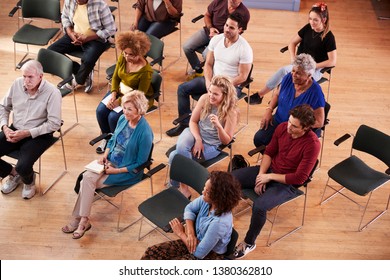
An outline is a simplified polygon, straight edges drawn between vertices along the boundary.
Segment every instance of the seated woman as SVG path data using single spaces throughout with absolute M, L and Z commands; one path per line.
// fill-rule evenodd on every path
M 131 30 L 135 30 L 137 29 L 154 36 L 160 39 L 165 36 L 173 32 L 178 22 L 178 18 L 180 18 L 182 10 L 182 0 L 138 0 L 135 5 L 136 9 L 134 22 L 131 26 Z
M 241 193 L 240 186 L 236 179 L 229 173 L 220 171 L 213 171 L 206 182 L 202 195 L 187 205 L 184 211 L 184 218 L 186 225 L 186 230 L 177 218 L 170 221 L 173 232 L 181 239 L 173 241 L 169 241 L 152 246 L 147 249 L 141 259 L 154 260 L 159 260 L 163 259 L 167 260 L 180 259 L 184 260 L 205 259 L 222 259 L 227 250 L 227 245 L 229 244 L 233 225 L 233 216 L 231 211 L 238 203 L 241 197 Z
M 153 96 L 154 94 L 151 84 L 153 69 L 146 60 L 145 56 L 150 49 L 151 43 L 148 37 L 145 33 L 139 31 L 119 33 L 116 38 L 116 45 L 121 52 L 116 65 L 112 80 L 111 89 L 103 99 L 107 104 L 100 102 L 96 110 L 96 115 L 99 126 L 102 133 L 113 133 L 116 127 L 117 122 L 119 118 L 123 113 L 120 107 L 120 97 L 125 93 L 122 88 L 135 89 L 142 91 L 148 99 L 149 108 L 153 106 L 154 100 Z M 106 143 L 104 139 L 96 150 L 97 153 L 103 153 Z M 108 100 L 106 96 L 111 96 Z
M 169 162 L 171 163 L 176 153 L 181 154 L 187 157 L 196 160 L 203 159 L 208 160 L 218 156 L 220 152 L 218 148 L 220 144 L 228 144 L 232 139 L 238 122 L 239 114 L 237 106 L 237 95 L 235 87 L 227 77 L 223 76 L 214 76 L 211 81 L 208 93 L 201 96 L 198 101 L 192 113 L 189 125 L 181 134 L 177 142 L 176 149 L 169 154 Z M 180 187 L 180 191 L 188 198 L 191 194 L 189 188 L 185 185 L 175 181 L 171 180 L 172 187 Z
M 320 2 L 313 5 L 309 12 L 309 22 L 303 27 L 297 33 L 291 40 L 288 46 L 289 54 L 290 52 L 291 61 L 294 61 L 295 56 L 304 53 L 310 54 L 316 62 L 316 68 L 312 76 L 315 81 L 319 81 L 323 74 L 321 70 L 326 67 L 333 67 L 336 65 L 337 57 L 336 43 L 334 35 L 330 29 L 329 12 L 326 3 Z M 250 96 L 250 104 L 260 104 L 262 100 L 263 96 L 278 86 L 281 82 L 284 76 L 292 70 L 292 65 L 286 65 L 278 70 L 267 82 L 265 86 L 259 91 Z
M 283 79 L 280 88 L 273 95 L 268 107 L 267 107 L 260 123 L 260 128 L 256 133 L 254 137 L 254 143 L 256 147 L 263 145 L 267 145 L 271 140 L 273 134 L 276 128 L 279 124 L 288 120 L 289 116 L 289 111 L 295 107 L 302 104 L 308 104 L 313 108 L 316 121 L 312 127 L 314 129 L 318 129 L 316 132 L 319 137 L 320 130 L 318 130 L 323 126 L 325 117 L 325 102 L 324 95 L 320 86 L 312 77 L 313 74 L 316 68 L 316 63 L 310 55 L 306 54 L 300 54 L 294 59 L 292 72 L 287 74 Z M 275 114 L 271 115 L 276 107 L 277 108 Z
M 109 141 L 103 156 L 99 161 L 100 164 L 104 164 L 105 168 L 104 172 L 99 174 L 87 171 L 83 174 L 83 178 L 80 183 L 80 190 L 74 208 L 71 222 L 62 228 L 63 233 L 73 233 L 73 239 L 79 239 L 92 227 L 89 218 L 94 195 L 96 189 L 107 187 L 111 185 L 130 185 L 139 182 L 142 178 L 142 171 L 138 174 L 133 173 L 133 169 L 139 166 L 148 159 L 152 145 L 153 139 L 153 134 L 152 130 L 144 117 L 147 109 L 147 100 L 141 91 L 136 90 L 126 94 L 122 98 L 122 105 L 124 113 L 120 118 L 113 135 Z

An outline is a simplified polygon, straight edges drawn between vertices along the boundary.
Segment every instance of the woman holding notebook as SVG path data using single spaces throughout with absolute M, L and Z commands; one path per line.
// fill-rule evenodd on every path
M 123 115 L 119 118 L 117 126 L 111 138 L 108 142 L 107 147 L 99 163 L 104 165 L 104 173 L 96 173 L 87 170 L 83 175 L 83 178 L 80 183 L 80 190 L 74 207 L 71 222 L 62 228 L 63 233 L 73 233 L 73 239 L 79 239 L 91 228 L 91 224 L 89 220 L 90 213 L 94 195 L 96 189 L 107 187 L 111 185 L 127 185 L 136 183 L 142 179 L 142 172 L 136 174 L 131 171 L 143 163 L 148 159 L 152 145 L 153 139 L 153 134 L 152 130 L 144 117 L 148 106 L 148 101 L 143 92 L 136 90 L 125 94 L 122 98 Z

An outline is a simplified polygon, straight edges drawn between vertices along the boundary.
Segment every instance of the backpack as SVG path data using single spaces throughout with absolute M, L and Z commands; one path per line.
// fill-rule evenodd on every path
M 242 156 L 244 155 L 239 154 L 235 154 L 231 160 L 228 166 L 228 172 L 231 171 L 238 169 L 243 168 L 250 166 L 249 162 Z

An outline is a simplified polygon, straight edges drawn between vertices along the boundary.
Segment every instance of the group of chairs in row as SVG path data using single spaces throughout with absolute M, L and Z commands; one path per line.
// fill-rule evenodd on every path
M 385 209 L 376 217 L 366 224 L 362 225 L 371 196 L 374 190 L 389 181 L 390 168 L 383 172 L 377 171 L 371 168 L 361 160 L 352 154 L 353 150 L 359 150 L 375 156 L 390 167 L 390 144 L 389 136 L 372 128 L 362 125 L 358 130 L 353 140 L 350 157 L 332 168 L 328 172 L 329 177 L 321 200 L 321 204 L 332 198 L 323 199 L 328 186 L 337 193 L 346 196 L 342 191 L 345 188 L 361 196 L 370 194 L 364 209 L 358 229 L 361 230 L 388 210 L 390 195 Z M 179 215 L 183 212 L 185 205 L 189 203 L 188 199 L 175 189 L 169 188 L 153 196 L 152 176 L 166 166 L 161 164 L 152 169 L 152 151 L 148 162 L 143 164 L 137 172 L 143 172 L 143 181 L 150 178 L 151 190 L 151 197 L 139 206 L 139 212 L 163 232 L 170 232 L 168 220 Z M 37 60 L 41 62 L 45 72 L 59 77 L 63 80 L 58 84 L 63 97 L 69 95 L 72 91 L 61 86 L 71 81 L 73 62 L 67 57 L 42 48 L 38 53 Z M 153 109 L 159 109 L 160 121 L 160 141 L 162 137 L 162 126 L 160 105 L 159 101 L 162 90 L 163 79 L 161 75 L 163 71 L 162 67 L 164 42 L 150 35 L 152 47 L 147 56 L 151 58 L 151 64 L 160 66 L 153 75 L 152 82 L 156 100 L 158 105 Z M 170 178 L 187 184 L 200 194 L 204 184 L 197 181 L 203 176 L 190 176 L 185 170 L 195 170 L 192 168 L 183 168 L 185 159 L 175 159 L 170 168 Z M 27 4 L 35 1 L 19 1 L 18 5 L 22 10 L 22 18 L 37 17 L 46 8 L 52 12 L 60 9 L 59 5 L 54 9 L 48 6 L 57 4 L 58 0 L 51 0 L 42 5 L 27 8 Z M 53 144 L 61 139 L 65 170 L 60 175 L 42 194 L 52 187 L 67 171 L 65 152 L 62 136 L 78 123 L 78 117 L 76 99 L 73 91 L 73 96 L 76 122 L 63 133 L 59 129 L 59 136 L 53 137 Z M 220 156 L 210 161 L 203 162 L 201 165 L 192 161 L 187 160 L 188 164 L 199 165 L 205 169 L 227 157 L 232 158 L 232 147 L 234 140 L 228 145 L 222 147 Z M 26 41 L 36 28 L 27 23 L 25 29 L 20 29 L 13 38 L 15 43 L 34 44 Z M 98 191 L 107 196 L 113 197 L 131 187 L 120 188 L 113 186 Z M 286 234 L 282 238 L 301 228 L 304 223 L 307 193 L 307 185 L 313 176 L 310 176 L 309 181 L 305 182 L 305 189 L 301 196 L 305 197 L 301 225 Z M 38 45 L 46 45 L 60 30 L 49 29 L 47 34 L 43 36 L 47 42 Z M 247 93 L 243 93 L 241 97 L 249 96 L 250 90 L 250 85 L 253 80 L 250 73 L 246 82 L 243 86 L 247 89 Z M 327 100 L 329 96 L 331 69 L 323 70 L 329 74 L 328 78 L 323 78 L 320 82 L 328 81 L 328 87 Z M 327 103 L 326 108 L 326 122 L 322 130 L 322 140 L 324 137 L 326 124 L 330 121 L 327 116 L 331 105 Z M 342 190 L 336 189 L 329 184 L 330 178 L 343 186 Z M 243 195 L 250 200 L 254 200 L 257 196 L 252 191 Z M 112 76 L 114 66 L 107 69 L 108 81 Z M 161 211 L 154 211 L 158 201 L 163 202 Z M 50 17 L 55 23 L 60 21 L 59 13 Z M 118 230 L 123 229 L 119 226 L 122 207 L 119 205 Z M 178 209 L 169 210 L 166 205 L 177 205 Z M 318 166 L 321 166 L 323 143 L 322 144 Z M 271 239 L 272 227 L 266 244 L 272 244 Z M 337 145 L 348 138 L 346 136 L 334 143 Z M 39 183 L 41 180 L 41 165 L 39 159 Z M 18 158 L 18 152 L 9 155 L 14 158 Z M 247 108 L 247 125 L 249 114 L 249 102 Z M 32 35 L 34 40 L 42 37 Z M 223 151 L 227 147 L 231 148 L 229 152 Z M 168 201 L 175 201 L 175 203 L 165 203 Z M 25 11 L 32 11 L 30 15 Z M 281 52 L 287 51 L 284 47 Z M 145 167 L 149 172 L 144 172 Z M 16 53 L 14 57 L 16 65 Z M 156 218 L 152 215 L 157 213 Z M 178 160 L 180 164 L 176 166 Z M 276 214 L 273 221 L 275 222 Z
M 341 137 L 334 142 L 336 146 L 353 136 L 350 156 L 328 170 L 328 178 L 319 204 L 323 204 L 338 194 L 342 195 L 360 206 L 363 210 L 358 227 L 359 232 L 376 220 L 388 210 L 390 199 L 390 194 L 383 210 L 373 218 L 367 221 L 367 212 L 373 192 L 390 181 L 390 136 L 374 128 L 361 124 L 355 135 L 347 134 Z M 166 167 L 163 162 L 152 169 L 152 150 L 149 159 L 133 172 L 143 172 L 143 180 L 135 185 L 125 186 L 111 186 L 98 190 L 99 197 L 106 199 L 121 195 L 120 205 L 115 207 L 119 208 L 117 230 L 122 231 L 141 221 L 138 236 L 139 240 L 156 230 L 170 240 L 168 233 L 172 232 L 168 222 L 174 218 L 183 219 L 182 215 L 186 206 L 191 201 L 175 188 L 166 188 L 156 194 L 153 191 L 153 175 Z M 318 160 L 313 168 L 309 177 L 301 186 L 294 186 L 301 189 L 299 196 L 283 203 L 270 210 L 274 212 L 272 219 L 268 219 L 271 225 L 267 241 L 268 246 L 290 235 L 303 227 L 305 219 L 308 191 L 308 184 L 313 180 L 313 175 L 317 169 L 319 161 Z M 202 162 L 200 163 L 180 155 L 175 155 L 169 170 L 169 178 L 183 183 L 191 187 L 200 196 L 208 176 L 208 163 Z M 120 222 L 125 204 L 123 200 L 125 191 L 142 182 L 149 179 L 151 193 L 149 198 L 140 203 L 137 208 L 142 216 L 126 226 L 121 226 Z M 287 217 L 281 218 L 277 215 L 279 208 L 303 197 L 303 206 L 299 208 L 295 207 L 289 207 L 290 213 L 296 211 L 298 216 L 301 210 L 301 219 L 299 225 L 283 234 L 278 233 L 278 237 L 273 237 L 273 230 L 277 220 L 287 219 Z M 387 166 L 387 170 L 382 172 L 372 168 L 354 154 L 358 151 L 363 152 L 380 160 Z M 242 190 L 242 197 L 249 205 L 259 196 L 252 190 Z M 369 196 L 364 206 L 356 202 L 352 195 Z M 145 222 L 152 226 L 152 230 L 144 233 L 142 229 Z M 238 234 L 234 229 L 233 233 L 234 237 L 231 245 L 234 249 Z M 91 141 L 91 145 L 104 138 L 111 137 L 106 135 Z M 333 180 L 342 187 L 338 188 L 330 184 L 330 180 Z M 333 189 L 333 194 L 325 198 L 328 189 Z M 349 193 L 344 191 L 349 189 Z M 142 171 L 146 168 L 146 172 Z

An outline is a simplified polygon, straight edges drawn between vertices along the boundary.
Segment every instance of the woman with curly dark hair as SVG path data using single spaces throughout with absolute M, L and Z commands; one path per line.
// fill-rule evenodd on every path
M 189 260 L 198 259 L 222 259 L 225 252 L 231 236 L 233 224 L 233 216 L 231 211 L 239 202 L 241 195 L 240 185 L 236 179 L 229 173 L 221 171 L 212 171 L 209 178 L 206 182 L 201 196 L 186 206 L 184 213 L 184 218 L 186 225 L 186 230 L 177 218 L 170 221 L 170 225 L 174 233 L 181 238 L 174 241 L 169 241 L 152 246 L 147 249 L 141 259 L 156 259 L 160 260 L 183 259 Z

